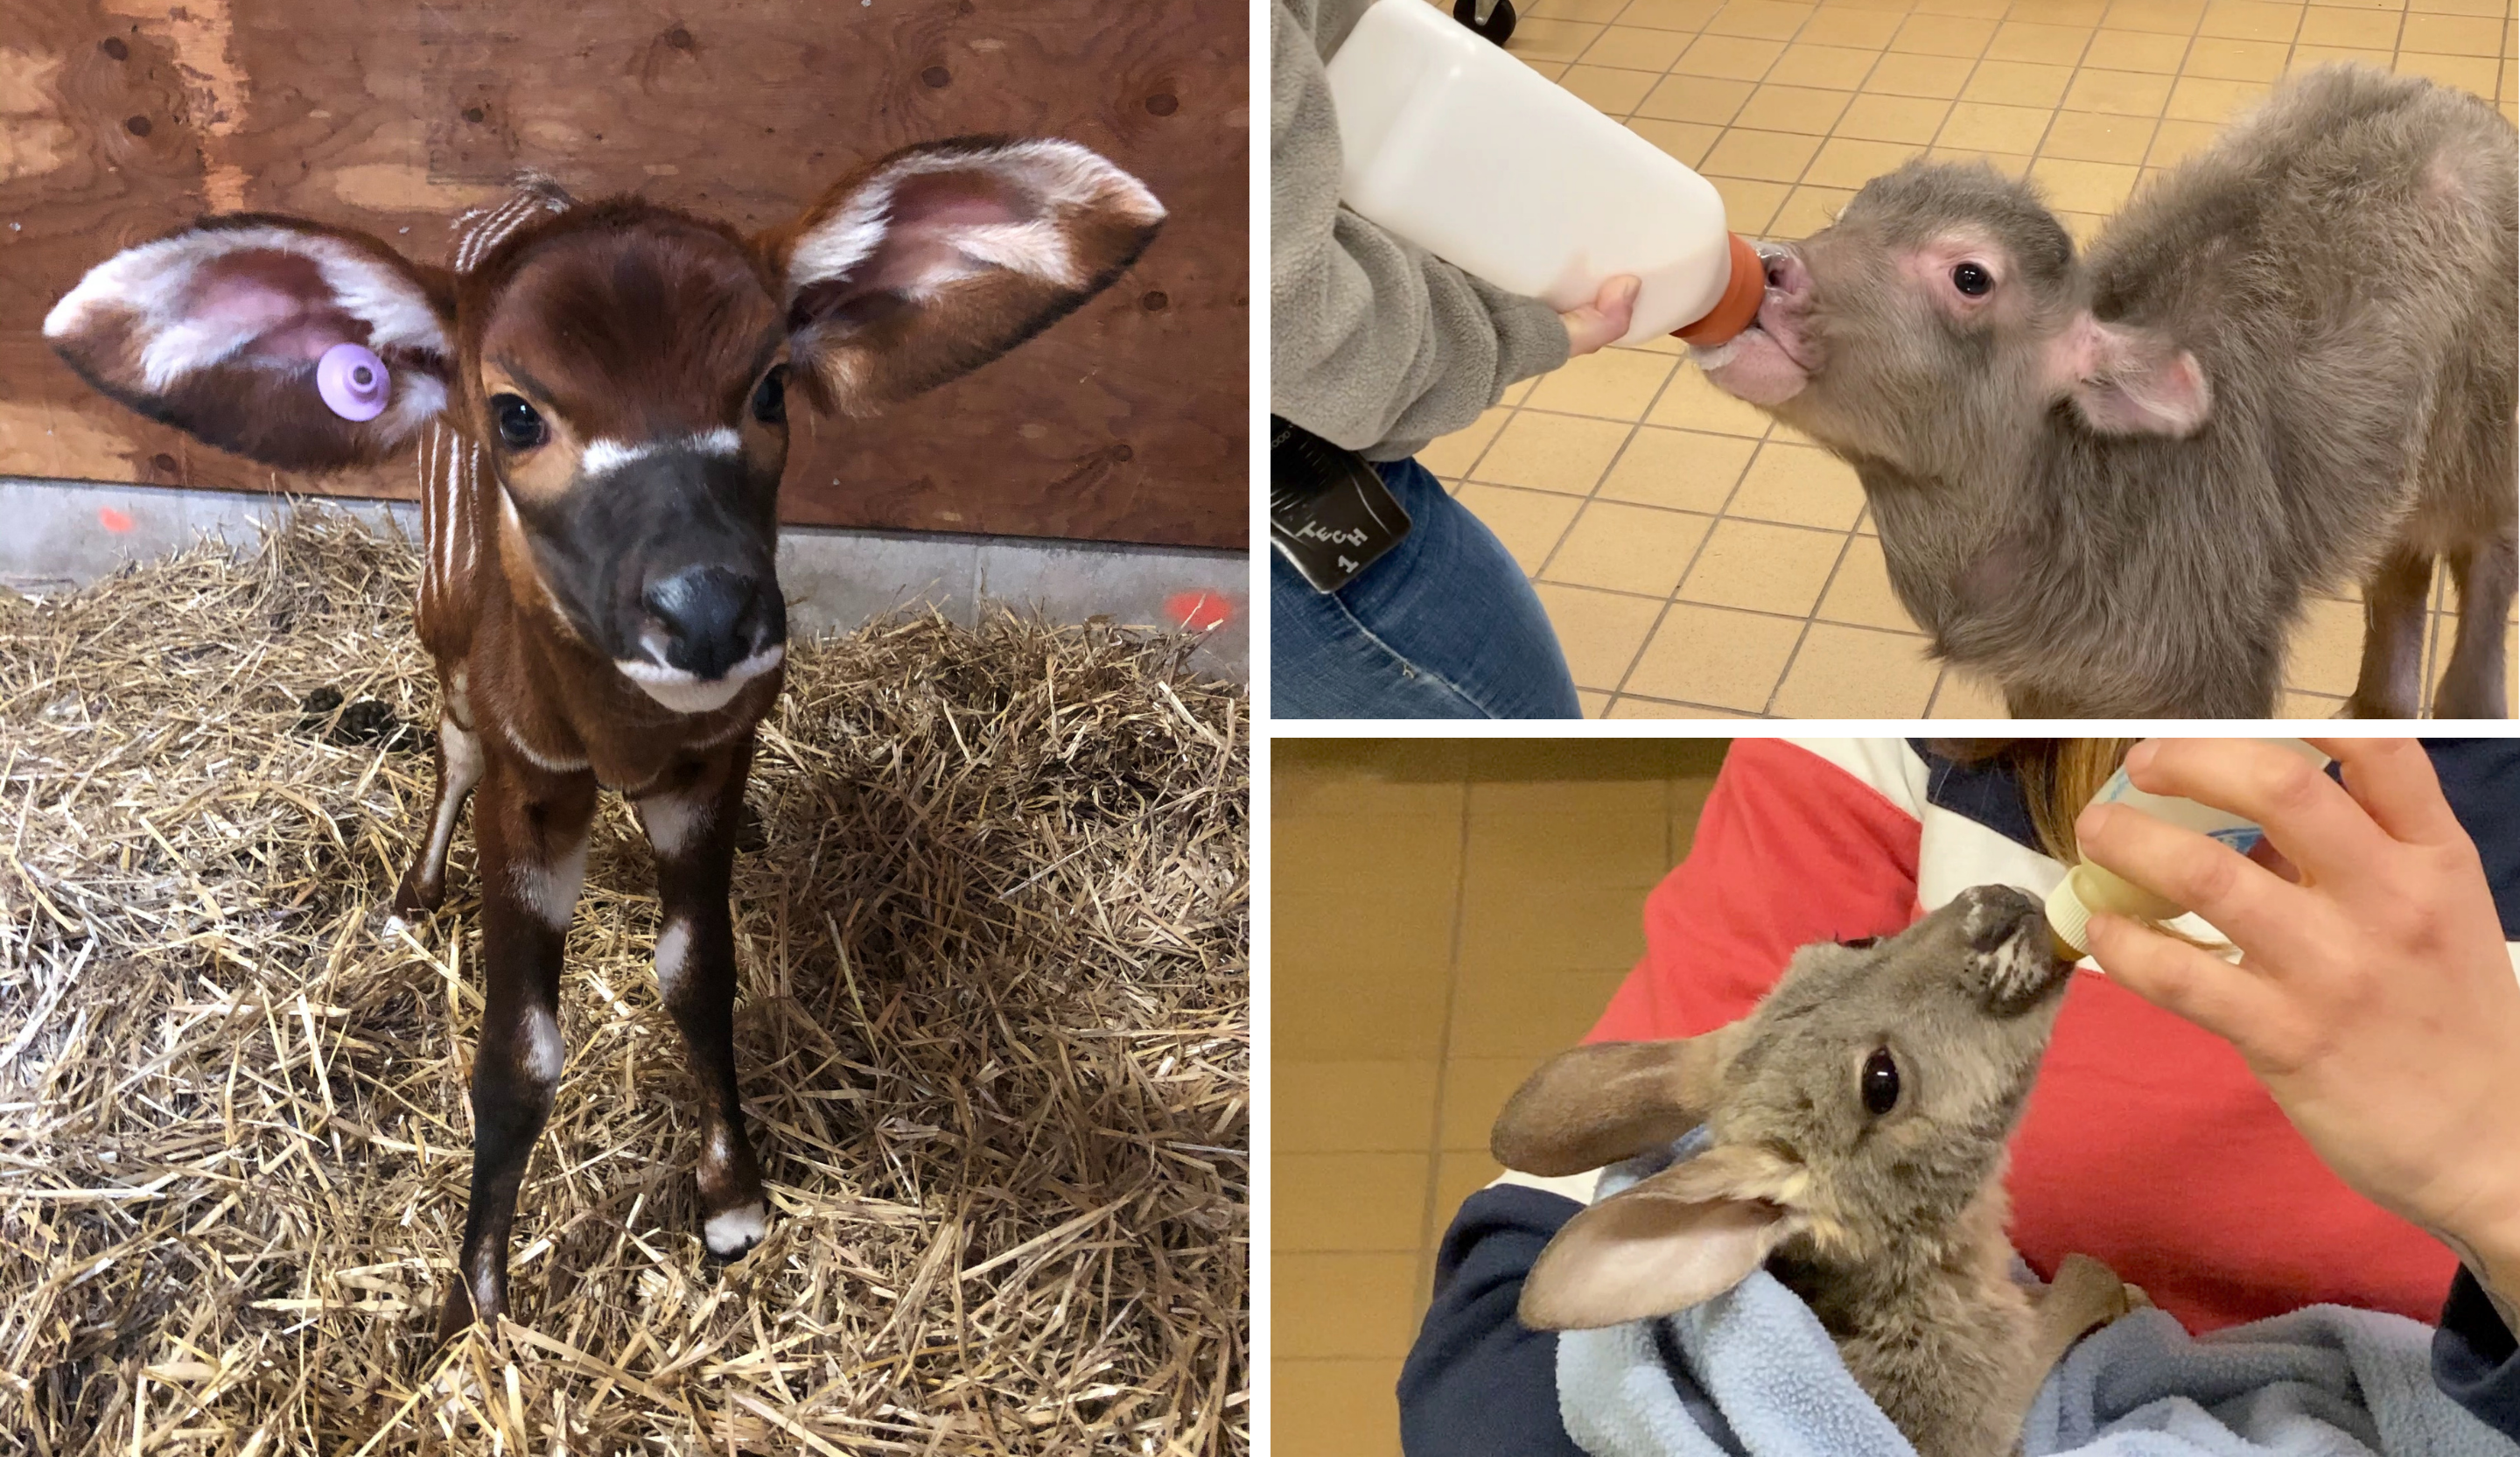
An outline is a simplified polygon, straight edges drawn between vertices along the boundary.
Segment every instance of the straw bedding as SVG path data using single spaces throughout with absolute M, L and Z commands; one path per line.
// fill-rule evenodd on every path
M 461 1225 L 471 1130 L 464 1090 L 479 1009 L 469 850 L 460 835 L 445 912 L 391 933 L 382 913 L 425 819 L 435 697 L 408 622 L 414 556 L 338 517 L 302 513 L 242 560 L 205 547 L 45 605 L 0 597 L 0 1448 L 45 1453 L 1247 1452 L 1247 758 L 1242 696 L 1189 673 L 1186 639 L 1000 617 L 974 632 L 935 618 L 900 619 L 798 650 L 753 772 L 754 827 L 737 867 L 742 1088 L 774 1200 L 770 1240 L 737 1264 L 711 1265 L 697 1235 L 689 1078 L 649 965 L 656 920 L 646 842 L 614 799 L 599 816 L 563 986 L 567 1070 L 519 1201 L 512 1324 L 429 1349 Z

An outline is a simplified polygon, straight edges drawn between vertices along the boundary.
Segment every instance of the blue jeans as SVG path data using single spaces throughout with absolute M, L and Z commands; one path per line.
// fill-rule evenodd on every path
M 1505 546 L 1413 458 L 1375 467 L 1414 524 L 1402 542 L 1335 594 L 1321 594 L 1272 550 L 1272 713 L 1283 718 L 1580 718 L 1576 687 L 1540 601 Z

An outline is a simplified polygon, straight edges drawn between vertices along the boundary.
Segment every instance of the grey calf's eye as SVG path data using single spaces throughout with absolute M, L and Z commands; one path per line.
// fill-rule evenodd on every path
M 1955 266 L 1952 275 L 1954 285 L 1963 295 L 1974 297 L 1982 296 L 1992 289 L 1993 277 L 1984 266 L 1973 262 L 1964 262 Z
M 543 420 L 527 401 L 516 394 L 502 392 L 490 401 L 498 433 L 502 441 L 508 448 L 516 450 L 530 449 L 544 442 L 547 433 Z
M 1874 1050 L 1867 1060 L 1862 1070 L 1860 1082 L 1862 1099 L 1868 1112 L 1877 1117 L 1886 1115 L 1896 1106 L 1900 1095 L 1900 1075 L 1895 1059 L 1885 1046 Z

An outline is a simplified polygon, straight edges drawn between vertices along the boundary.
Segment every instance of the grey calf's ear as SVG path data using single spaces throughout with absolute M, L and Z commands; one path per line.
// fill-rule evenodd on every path
M 787 291 L 793 354 L 806 387 L 826 408 L 864 416 L 954 379 L 1022 342 L 1110 285 L 1151 241 L 1166 211 L 1143 184 L 1092 151 L 1070 142 L 981 137 L 920 145 L 892 154 L 838 186 L 794 220 L 756 240 Z
M 1701 1303 L 1733 1287 L 1761 1266 L 1772 1251 L 1807 1223 L 1798 1207 L 1809 1178 L 1800 1165 L 1763 1148 L 1721 1145 L 1587 1208 L 1557 1232 L 1527 1277 L 1519 1299 L 1518 1318 L 1532 1330 L 1592 1329 L 1664 1315 Z
M 1704 1121 L 1744 1024 L 1738 1022 L 1694 1038 L 1647 1042 L 1600 1043 L 1579 1047 L 1555 1057 L 1532 1074 L 1506 1105 L 1491 1132 L 1491 1152 L 1502 1165 L 1550 1177 L 1581 1173 L 1672 1142 Z
M 422 269 L 371 235 L 275 215 L 238 214 L 208 219 L 118 253 L 94 267 L 46 316 L 44 335 L 66 361 L 100 390 L 153 419 L 171 424 L 203 441 L 273 466 L 320 471 L 376 462 L 408 441 L 444 408 L 451 372 L 452 280 L 441 270 Z M 346 419 L 327 406 L 315 384 L 318 360 L 343 342 L 361 345 L 377 354 L 389 374 L 382 411 L 365 422 Z
M 2196 357 L 2160 331 L 2099 322 L 2086 312 L 2077 318 L 2056 344 L 2053 368 L 2082 416 L 2093 429 L 2109 433 L 2149 433 L 2185 438 L 2205 424 L 2211 408 L 2211 387 Z

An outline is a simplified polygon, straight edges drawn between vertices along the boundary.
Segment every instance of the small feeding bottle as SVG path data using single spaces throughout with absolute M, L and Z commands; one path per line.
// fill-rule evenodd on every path
M 2089 953 L 2088 927 L 2092 914 L 2107 912 L 2145 922 L 2162 923 L 2186 914 L 2187 908 L 2084 859 L 2050 892 L 2044 908 L 2059 955 L 2078 960 Z M 2248 854 L 2263 838 L 2263 829 L 2247 818 L 2188 799 L 2150 794 L 2135 788 L 2121 765 L 2090 803 L 2121 803 L 2163 821 L 2201 833 L 2241 854 Z M 2271 739 L 2262 741 L 2286 749 L 2323 768 L 2329 761 L 2326 754 L 2298 739 Z
M 1764 263 L 1749 244 L 1726 230 L 1722 200 L 1712 184 L 1656 147 L 1421 0 L 1382 0 L 1367 9 L 1327 68 L 1343 156 L 1341 202 L 1364 218 L 1502 290 L 1539 297 L 1561 312 L 1592 303 L 1607 278 L 1632 274 L 1642 281 L 1626 344 L 1672 333 L 1694 345 L 1710 347 L 1735 337 L 1754 321 L 1766 288 Z

